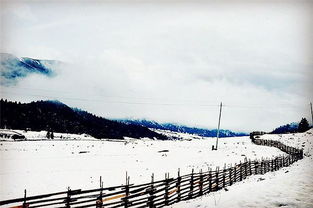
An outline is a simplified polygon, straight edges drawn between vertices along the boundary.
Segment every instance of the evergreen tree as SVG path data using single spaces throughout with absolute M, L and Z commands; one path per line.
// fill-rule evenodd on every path
M 309 124 L 306 118 L 302 118 L 298 126 L 298 132 L 305 132 L 305 131 L 309 130 Z
M 50 131 L 47 131 L 46 137 L 48 138 L 46 139 L 50 139 Z

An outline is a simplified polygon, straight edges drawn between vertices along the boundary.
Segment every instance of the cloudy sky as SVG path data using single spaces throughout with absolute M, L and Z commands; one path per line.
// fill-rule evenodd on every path
M 237 131 L 270 130 L 280 125 L 299 120 L 306 116 L 311 122 L 309 104 L 313 99 L 313 81 L 312 18 L 313 4 L 308 1 L 283 1 L 264 1 L 260 3 L 253 1 L 220 2 L 208 1 L 126 1 L 1 1 L 1 52 L 10 53 L 20 57 L 58 60 L 64 62 L 56 69 L 56 76 L 48 77 L 34 73 L 11 86 L 1 86 L 1 97 L 25 102 L 42 99 L 57 99 L 71 106 L 80 108 L 108 118 L 144 118 L 164 122 L 172 122 L 194 126 L 216 128 L 218 116 L 218 106 L 220 102 L 224 104 L 221 127 Z

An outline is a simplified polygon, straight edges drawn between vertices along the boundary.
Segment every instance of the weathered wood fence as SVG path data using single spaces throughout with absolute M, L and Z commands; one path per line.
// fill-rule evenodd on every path
M 14 199 L 10 200 L 0 201 L 0 206 L 19 208 L 32 208 L 43 207 L 66 208 L 80 208 L 91 207 L 100 208 L 105 207 L 109 208 L 122 207 L 126 208 L 129 207 L 140 208 L 147 207 L 151 208 L 167 206 L 180 201 L 194 198 L 211 192 L 215 192 L 226 187 L 243 180 L 251 175 L 260 174 L 278 170 L 283 167 L 286 167 L 303 158 L 303 150 L 297 149 L 283 144 L 277 141 L 257 139 L 252 133 L 251 139 L 254 144 L 275 147 L 288 154 L 268 160 L 245 160 L 237 164 L 222 168 L 217 167 L 215 170 L 201 171 L 196 173 L 193 171 L 189 174 L 181 176 L 178 170 L 178 176 L 174 178 L 169 177 L 169 174 L 165 174 L 165 180 L 155 181 L 152 174 L 151 182 L 138 185 L 130 184 L 127 176 L 125 185 L 103 188 L 103 183 L 100 181 L 100 188 L 88 190 L 83 190 L 79 189 L 75 190 L 68 189 L 67 191 L 34 196 L 26 196 L 26 190 L 23 198 Z

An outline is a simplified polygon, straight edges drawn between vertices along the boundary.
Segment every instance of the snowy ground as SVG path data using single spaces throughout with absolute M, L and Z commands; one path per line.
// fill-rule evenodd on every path
M 15 130 L 8 130 L 0 129 L 0 133 L 3 132 L 10 132 L 14 133 L 15 132 L 21 134 L 22 134 L 30 141 L 34 141 L 47 140 L 46 135 L 47 135 L 47 131 L 39 131 L 41 132 L 33 131 Z M 77 135 L 79 134 L 77 134 L 59 133 L 53 133 L 54 135 L 54 140 L 98 140 L 86 134 Z M 8 138 L 1 138 L 0 136 L 0 141 L 12 141 L 12 139 Z
M 244 160 L 245 157 L 252 159 L 266 157 L 273 157 L 284 153 L 275 148 L 253 145 L 248 137 L 242 137 L 224 138 L 220 139 L 218 152 L 210 150 L 215 142 L 215 138 L 196 139 L 191 135 L 180 135 L 186 140 L 178 141 L 157 141 L 146 139 L 142 140 L 128 139 L 122 142 L 102 141 L 92 139 L 87 136 L 71 135 L 71 140 L 64 139 L 65 135 L 59 140 L 45 140 L 46 132 L 28 132 L 25 137 L 36 141 L 28 141 L 12 142 L 4 141 L 0 142 L 0 161 L 1 165 L 0 174 L 0 199 L 7 199 L 23 196 L 23 191 L 26 187 L 28 195 L 33 195 L 65 190 L 69 186 L 73 189 L 83 188 L 81 189 L 95 188 L 99 186 L 99 177 L 103 176 L 104 186 L 119 185 L 124 183 L 126 170 L 130 176 L 130 183 L 136 183 L 149 182 L 153 172 L 156 180 L 163 179 L 166 172 L 170 172 L 170 176 L 176 176 L 179 167 L 181 170 L 181 174 L 190 174 L 193 167 L 197 172 L 201 169 L 206 170 L 210 167 L 224 166 L 224 164 L 237 163 Z M 55 132 L 55 138 L 57 139 L 59 135 Z M 81 138 L 81 140 L 72 140 L 75 139 Z
M 210 207 L 226 208 L 231 207 L 235 208 L 243 207 L 272 208 L 276 207 L 293 208 L 313 208 L 313 155 L 313 131 L 312 129 L 307 132 L 299 134 L 273 135 L 264 135 L 260 138 L 278 140 L 293 147 L 304 148 L 305 158 L 295 163 L 289 167 L 282 168 L 281 170 L 274 172 L 270 172 L 264 175 L 259 175 L 248 177 L 250 178 L 227 188 L 228 191 L 224 190 L 206 195 L 205 196 L 188 201 L 178 203 L 171 206 L 173 208 L 196 208 L 206 208 Z

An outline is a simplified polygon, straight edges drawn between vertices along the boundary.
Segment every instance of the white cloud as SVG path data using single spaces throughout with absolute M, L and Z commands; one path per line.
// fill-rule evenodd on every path
M 51 96 L 71 105 L 108 117 L 133 117 L 175 122 L 214 128 L 217 122 L 218 107 L 202 105 L 217 105 L 221 100 L 226 104 L 221 127 L 248 131 L 258 129 L 269 130 L 280 124 L 299 120 L 303 116 L 308 116 L 308 102 L 313 99 L 309 89 L 313 89 L 311 76 L 312 54 L 308 54 L 310 38 L 306 35 L 311 9 L 308 5 L 284 3 L 276 4 L 239 4 L 187 3 L 160 4 L 96 3 L 83 4 L 79 3 L 29 3 L 27 6 L 37 21 L 25 21 L 24 26 L 19 28 L 20 22 L 13 22 L 4 35 L 6 41 L 3 47 L 4 52 L 10 52 L 17 55 L 37 58 L 61 60 L 69 64 L 58 70 L 58 76 L 51 78 L 33 75 L 25 79 L 14 88 L 4 89 L 5 96 L 20 100 L 33 100 L 38 98 L 27 94 Z

